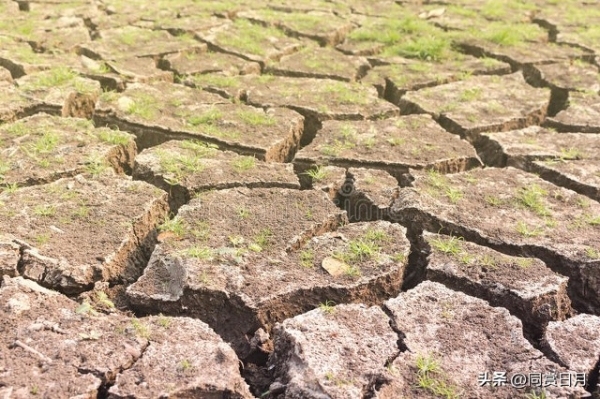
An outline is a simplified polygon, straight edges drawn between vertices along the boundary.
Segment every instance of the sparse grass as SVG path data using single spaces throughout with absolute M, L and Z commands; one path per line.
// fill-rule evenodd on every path
M 27 147 L 29 151 L 35 154 L 46 154 L 51 152 L 55 150 L 60 141 L 60 137 L 56 132 L 46 131 L 34 142 Z
M 378 242 L 388 242 L 392 239 L 391 238 L 384 230 L 378 229 L 369 229 L 364 236 L 364 237 L 367 241 Z
M 460 397 L 456 387 L 446 381 L 442 373 L 439 363 L 434 359 L 432 355 L 424 356 L 420 354 L 416 358 L 417 376 L 417 386 L 422 389 L 428 391 L 434 395 L 448 399 L 457 399 Z
M 137 93 L 134 98 L 132 103 L 128 108 L 126 112 L 128 114 L 134 115 L 146 120 L 153 119 L 156 115 L 160 106 L 159 100 L 152 96 L 144 93 Z
M 529 258 L 519 258 L 516 260 L 516 264 L 520 267 L 525 269 L 531 267 L 533 264 L 533 259 Z
M 560 151 L 560 159 L 563 160 L 567 159 L 572 160 L 576 160 L 583 159 L 584 156 L 582 151 L 576 148 L 572 147 L 568 148 L 561 148 Z
M 259 232 L 254 238 L 253 241 L 263 249 L 267 248 L 270 244 L 271 240 L 274 236 L 273 232 L 269 228 L 265 228 L 260 231 Z
M 405 139 L 399 138 L 391 138 L 387 139 L 387 141 L 392 147 L 404 145 L 406 141 Z
M 185 373 L 186 372 L 192 371 L 194 367 L 193 366 L 191 362 L 187 359 L 183 359 L 179 364 L 179 369 L 183 372 Z
M 426 61 L 439 61 L 445 58 L 451 47 L 448 39 L 440 34 L 433 34 L 431 35 L 421 36 L 401 42 L 384 50 L 383 55 L 397 55 L 409 58 L 414 58 Z
M 150 337 L 151 333 L 150 327 L 136 318 L 131 319 L 131 325 L 133 328 L 136 335 L 137 336 L 141 338 L 147 339 Z
M 427 184 L 437 189 L 447 189 L 449 186 L 449 181 L 447 177 L 434 170 L 430 170 L 427 172 L 427 176 L 426 180 Z
M 193 258 L 201 260 L 211 260 L 213 257 L 213 253 L 212 249 L 207 247 L 201 246 L 192 246 L 185 251 L 186 255 Z
M 477 260 L 480 265 L 490 268 L 496 268 L 497 264 L 497 261 L 495 257 L 489 254 L 484 254 L 486 255 L 480 256 Z
M 381 249 L 376 243 L 371 240 L 366 240 L 361 239 L 357 240 L 352 240 L 348 243 L 349 257 L 349 261 L 359 261 L 361 262 L 367 259 L 376 257 L 379 253 Z
M 363 105 L 368 104 L 368 96 L 366 96 L 363 89 L 359 85 L 345 82 L 332 81 L 322 85 L 319 87 L 319 91 L 325 95 L 324 100 L 338 102 L 342 104 Z
M 188 116 L 186 120 L 188 124 L 189 124 L 195 127 L 202 125 L 213 125 L 223 117 L 222 112 L 216 108 L 213 107 L 199 114 L 193 115 Z
M 69 68 L 65 67 L 57 67 L 37 74 L 33 79 L 25 84 L 23 88 L 26 90 L 37 90 L 47 88 L 61 87 L 73 81 L 78 76 L 76 72 Z
M 455 256 L 460 254 L 463 250 L 461 242 L 462 238 L 458 238 L 453 236 L 448 238 L 437 238 L 430 241 L 433 248 L 442 252 L 446 254 L 454 255 Z
M 492 195 L 486 195 L 484 199 L 486 203 L 492 206 L 500 206 L 504 203 L 503 202 L 499 197 Z
M 34 239 L 39 246 L 46 245 L 44 244 L 48 243 L 51 237 L 49 233 L 42 233 L 35 236 Z
M 301 264 L 303 267 L 310 268 L 314 267 L 314 255 L 315 257 L 314 251 L 310 249 L 306 249 L 306 250 L 301 251 L 299 255 Z
M 276 122 L 275 118 L 261 111 L 240 110 L 242 111 L 238 111 L 237 116 L 246 124 L 254 126 L 273 126 Z
M 238 217 L 245 219 L 249 217 L 250 216 L 250 212 L 248 209 L 241 207 L 242 208 L 238 208 L 236 212 L 237 212 Z
M 245 172 L 249 170 L 254 169 L 256 166 L 256 160 L 254 157 L 248 156 L 241 156 L 235 160 L 231 163 L 232 167 L 238 172 Z
M 96 302 L 100 304 L 106 307 L 106 308 L 113 309 L 115 308 L 115 304 L 110 300 L 107 294 L 103 291 L 97 291 L 95 297 L 96 295 Z
M 548 209 L 544 200 L 544 197 L 549 193 L 537 184 L 533 184 L 533 185 L 526 187 L 520 189 L 517 198 L 519 204 L 529 209 L 538 215 L 543 217 L 551 215 Z
M 128 144 L 132 140 L 129 135 L 123 132 L 116 130 L 102 129 L 97 133 L 100 140 L 106 143 L 114 145 L 124 145 Z
M 586 248 L 585 252 L 587 257 L 591 258 L 592 259 L 600 259 L 600 250 L 594 248 L 588 247 L 590 248 Z
M 535 237 L 539 236 L 543 234 L 543 229 L 542 229 L 538 227 L 532 227 L 528 226 L 525 222 L 521 221 L 519 221 L 516 227 L 516 231 L 524 237 Z
M 193 81 L 196 86 L 201 88 L 204 87 L 219 87 L 234 88 L 240 86 L 240 81 L 234 77 L 220 75 L 214 74 L 203 74 L 199 75 L 193 75 Z
M 483 32 L 468 32 L 467 36 L 474 37 L 482 37 L 486 40 L 495 44 L 508 47 L 521 45 L 529 41 L 542 38 L 543 33 L 540 28 L 532 24 L 516 24 L 494 23 L 490 23 Z
M 186 230 L 183 220 L 177 216 L 172 219 L 166 221 L 157 227 L 160 232 L 169 232 L 173 234 L 178 237 L 184 237 Z
M 34 208 L 33 212 L 36 216 L 45 217 L 51 217 L 55 215 L 56 213 L 56 209 L 54 206 L 50 205 L 39 205 Z
M 480 88 L 474 87 L 476 88 L 472 88 L 464 90 L 460 93 L 459 97 L 459 101 L 464 102 L 468 102 L 480 99 L 483 93 L 482 89 Z
M 109 167 L 106 161 L 102 155 L 98 154 L 91 154 L 86 160 L 85 167 L 85 171 L 92 176 L 95 177 L 102 175 Z
M 90 210 L 88 206 L 84 205 L 80 205 L 76 210 L 72 212 L 72 216 L 74 217 L 81 218 L 85 218 L 89 216 L 89 214 Z
M 449 187 L 445 190 L 445 194 L 448 199 L 449 199 L 451 203 L 456 204 L 459 200 L 463 198 L 464 195 L 462 191 L 459 189 Z
M 327 172 L 322 167 L 318 166 L 315 167 L 303 173 L 308 176 L 312 179 L 312 181 L 316 182 L 324 180 L 327 176 Z
M 234 25 L 238 32 L 232 31 L 217 36 L 217 43 L 225 47 L 229 47 L 245 53 L 249 53 L 261 56 L 265 55 L 268 43 L 270 38 L 285 38 L 284 33 L 275 28 L 262 26 L 253 24 L 247 20 L 240 18 L 234 20 Z
M 587 215 L 585 218 L 585 222 L 590 225 L 593 226 L 600 226 L 600 216 L 595 216 Z
M 335 303 L 332 301 L 326 300 L 325 302 L 320 304 L 319 307 L 319 309 L 323 312 L 327 314 L 332 314 L 335 310 Z
M 19 188 L 17 183 L 9 183 L 11 184 L 6 184 L 0 191 L 1 192 L 5 192 L 10 194 L 15 193 L 18 189 Z M 2 179 L 2 170 L 0 167 L 0 182 Z
M 171 323 L 171 319 L 167 317 L 165 317 L 162 313 L 160 314 L 159 314 L 157 322 L 159 326 L 163 327 L 163 328 L 167 329 L 170 327 Z

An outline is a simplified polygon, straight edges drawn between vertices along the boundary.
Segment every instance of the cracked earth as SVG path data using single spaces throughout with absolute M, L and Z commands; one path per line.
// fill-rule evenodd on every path
M 463 0 L 457 1 L 277 0 L 207 1 L 187 0 L 0 0 L 0 398 L 310 398 L 599 398 L 600 357 L 600 3 L 596 0 Z

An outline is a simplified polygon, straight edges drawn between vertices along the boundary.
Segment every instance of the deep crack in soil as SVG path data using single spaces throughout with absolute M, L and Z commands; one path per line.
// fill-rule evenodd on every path
M 0 260 L 0 314 L 0 397 L 96 397 L 101 399 L 174 397 L 396 399 L 400 397 L 576 398 L 599 394 L 600 361 L 600 47 L 597 4 L 590 0 L 535 0 L 439 2 L 368 0 L 240 1 L 5 0 L 0 5 Z M 508 372 L 504 386 L 492 387 L 477 377 Z M 510 378 L 521 373 L 529 378 L 519 390 Z

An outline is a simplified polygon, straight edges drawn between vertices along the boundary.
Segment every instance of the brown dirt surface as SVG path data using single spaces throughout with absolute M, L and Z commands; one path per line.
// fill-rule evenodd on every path
M 220 151 L 215 147 L 201 142 L 187 141 L 169 141 L 160 145 L 145 150 L 136 158 L 136 162 L 133 172 L 134 179 L 146 181 L 170 193 L 170 198 L 176 209 L 188 202 L 194 196 L 201 192 L 243 186 L 252 188 L 267 187 L 276 187 L 296 189 L 300 189 L 300 184 L 291 164 L 275 163 L 269 163 L 258 160 L 250 156 L 242 156 L 230 151 Z
M 226 149 L 235 149 L 248 155 L 253 155 L 268 161 L 282 162 L 287 160 L 295 151 L 300 141 L 303 128 L 303 117 L 296 112 L 283 108 L 275 108 L 265 111 L 259 108 L 228 103 L 217 95 L 200 90 L 167 83 L 155 83 L 151 85 L 131 84 L 123 94 L 101 97 L 98 106 L 97 117 L 107 123 L 114 123 L 137 133 L 143 148 L 158 144 L 170 138 L 195 138 L 214 143 Z M 169 97 L 165 98 L 165 92 L 170 93 Z
M 474 170 L 467 174 L 448 175 L 444 176 L 433 172 L 414 174 L 418 176 L 412 187 L 402 189 L 393 209 L 398 219 L 417 224 L 431 232 L 453 232 L 470 240 L 517 254 L 540 257 L 552 269 L 570 277 L 569 288 L 571 299 L 581 309 L 592 310 L 597 307 L 596 301 L 600 287 L 595 271 L 599 261 L 598 250 L 600 246 L 599 223 L 600 205 L 570 190 L 555 186 L 535 176 L 509 167 L 505 169 L 490 168 L 481 170 Z M 479 209 L 475 213 L 466 209 Z
M 488 379 L 493 372 L 505 372 L 508 382 L 513 374 L 526 373 L 569 373 L 573 376 L 579 370 L 566 370 L 545 358 L 524 339 L 521 329 L 521 322 L 505 309 L 492 307 L 486 302 L 449 289 L 438 283 L 424 282 L 414 289 L 386 302 L 385 306 L 391 313 L 394 326 L 404 334 L 403 342 L 407 349 L 394 360 L 390 368 L 391 382 L 381 388 L 378 398 L 395 398 L 399 396 L 434 398 L 441 392 L 447 393 L 446 397 L 487 397 L 492 394 L 494 398 L 527 398 L 532 389 L 517 389 L 506 382 L 504 386 L 492 387 L 491 381 L 481 387 L 479 375 L 488 371 Z M 558 398 L 564 395 L 580 395 L 584 393 L 583 387 L 551 387 L 546 390 L 548 397 Z
M 325 300 L 374 302 L 379 297 L 399 289 L 408 255 L 408 242 L 401 227 L 385 223 L 337 227 L 346 220 L 345 214 L 333 207 L 324 194 L 316 191 L 296 191 L 281 189 L 249 189 L 241 188 L 205 194 L 181 208 L 164 241 L 155 251 L 144 276 L 129 288 L 130 300 L 140 309 L 160 308 L 165 313 L 180 312 L 183 306 L 187 313 L 196 315 L 233 340 L 238 351 L 245 352 L 242 334 L 251 334 L 260 327 L 266 327 L 289 316 L 309 310 Z M 227 310 L 228 316 L 225 320 L 205 303 L 219 301 Z M 261 198 L 271 205 L 266 209 L 256 203 Z M 333 263 L 337 269 L 328 268 Z
M 433 168 L 446 172 L 457 172 L 476 167 L 481 164 L 472 146 L 467 142 L 443 130 L 431 117 L 424 115 L 411 115 L 401 117 L 370 121 L 326 121 L 314 140 L 310 144 L 299 151 L 294 160 L 295 164 L 328 164 L 346 167 L 367 167 L 385 170 L 396 177 L 407 172 L 409 168 Z
M 62 118 L 45 114 L 37 114 L 13 123 L 0 126 L 0 143 L 4 144 L 0 152 L 0 182 L 4 187 L 1 191 L 18 187 L 48 183 L 63 177 L 68 177 L 87 172 L 99 165 L 110 165 L 118 174 L 133 170 L 133 162 L 137 152 L 134 136 L 128 133 L 104 128 L 96 129 L 89 120 L 74 118 Z
M 431 115 L 446 129 L 474 141 L 479 133 L 483 132 L 512 130 L 543 122 L 549 103 L 550 98 L 548 90 L 533 88 L 526 83 L 521 72 L 510 75 L 502 76 L 474 76 L 464 81 L 460 81 L 407 93 L 401 100 L 400 106 L 404 113 L 410 112 L 427 113 Z
M 133 281 L 139 276 L 155 240 L 155 226 L 162 222 L 167 212 L 166 193 L 150 185 L 105 173 L 98 177 L 79 175 L 73 178 L 60 179 L 52 183 L 6 191 L 1 194 L 0 220 L 6 231 L 15 236 L 14 242 L 21 246 L 22 258 L 19 264 L 20 274 L 47 286 L 69 293 L 77 293 L 87 289 L 96 281 Z
M 386 372 L 385 362 L 399 353 L 396 344 L 398 337 L 390 326 L 388 316 L 378 307 L 367 307 L 363 305 L 332 305 L 319 308 L 287 320 L 274 328 L 274 352 L 269 362 L 278 371 L 274 382 L 286 385 L 285 397 L 318 397 L 339 398 L 358 397 L 371 390 L 377 379 Z
M 576 131 L 586 133 L 600 133 L 600 123 L 598 123 L 600 112 L 600 94 L 597 92 L 584 92 L 580 93 L 570 93 L 569 98 L 569 106 L 564 110 L 559 112 L 556 116 L 548 118 L 547 125 L 556 129 L 561 132 L 568 131 Z
M 567 293 L 567 279 L 553 272 L 539 259 L 508 256 L 488 248 L 464 241 L 459 237 L 451 237 L 425 233 L 424 237 L 429 249 L 425 249 L 427 255 L 426 278 L 445 285 L 450 288 L 487 301 L 494 306 L 501 304 L 522 321 L 526 333 L 530 336 L 539 336 L 549 321 L 564 320 L 572 311 Z
M 600 5 L 599 0 L 126 0 L 0 0 L 0 314 L 0 398 L 140 399 L 145 398 L 381 399 L 428 398 L 600 398 L 597 319 L 600 314 Z M 521 373 L 547 379 L 545 387 L 531 376 L 525 387 L 481 387 L 477 377 L 486 372 Z M 563 380 L 574 376 L 586 380 L 586 393 Z

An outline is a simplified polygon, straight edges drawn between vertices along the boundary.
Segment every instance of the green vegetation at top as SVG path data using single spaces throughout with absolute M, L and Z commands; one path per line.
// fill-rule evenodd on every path
M 366 24 L 350 33 L 348 37 L 353 41 L 378 43 L 384 45 L 383 55 L 390 56 L 401 56 L 409 58 L 415 58 L 428 61 L 439 61 L 448 57 L 451 51 L 451 42 L 447 34 L 426 21 L 415 16 L 409 16 L 401 20 L 389 19 L 383 19 L 374 23 Z
M 457 399 L 461 397 L 458 387 L 448 381 L 446 376 L 444 374 L 438 361 L 430 354 L 426 356 L 418 353 L 415 364 L 417 371 L 417 387 L 427 391 L 437 397 L 448 399 Z
M 266 27 L 254 24 L 244 19 L 236 19 L 233 23 L 234 29 L 230 31 L 224 31 L 217 36 L 216 43 L 220 45 L 234 49 L 244 53 L 249 53 L 260 56 L 264 56 L 268 45 L 273 38 L 277 38 L 281 39 L 285 37 L 284 33 L 273 27 Z

